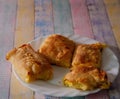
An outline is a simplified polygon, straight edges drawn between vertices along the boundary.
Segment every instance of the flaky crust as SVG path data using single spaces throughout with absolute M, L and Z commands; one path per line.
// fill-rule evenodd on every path
M 38 79 L 47 80 L 52 78 L 53 74 L 53 70 L 51 66 L 45 57 L 41 54 L 33 50 L 33 48 L 29 45 L 31 44 L 25 44 L 19 47 L 20 48 L 15 48 L 9 52 L 8 53 L 7 52 L 6 59 L 12 63 L 13 67 L 15 70 L 15 71 L 23 81 L 28 82 L 34 81 L 34 80 Z
M 73 69 L 72 71 L 65 75 L 63 82 L 65 86 L 71 87 L 82 90 L 92 90 L 97 88 L 104 89 L 108 89 L 110 86 L 110 82 L 108 81 L 106 73 L 104 71 L 92 66 L 83 66 L 85 67 L 78 66 L 78 67 Z
M 61 35 L 55 34 L 51 34 L 53 35 L 48 36 L 40 47 L 39 50 L 39 52 L 43 54 L 47 57 L 50 62 L 50 63 L 55 64 L 59 66 L 65 67 L 69 67 L 71 66 L 71 62 L 74 49 L 75 45 L 75 43 L 71 40 L 68 39 L 68 38 Z
M 100 68 L 101 64 L 102 52 L 102 50 L 105 46 L 105 44 L 97 43 L 93 44 L 78 44 L 76 47 L 73 58 L 72 62 L 72 66 L 74 67 L 79 66 L 94 66 Z

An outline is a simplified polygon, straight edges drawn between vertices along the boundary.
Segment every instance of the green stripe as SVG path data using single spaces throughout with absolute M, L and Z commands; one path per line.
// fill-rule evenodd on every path
M 73 29 L 72 20 L 70 7 L 69 0 L 52 0 L 53 4 L 52 2 L 53 6 L 53 11 L 54 25 L 55 33 L 59 33 L 62 34 L 66 33 L 73 34 Z
M 74 32 L 73 31 L 73 27 L 71 14 L 71 10 L 69 0 L 52 0 L 53 7 L 53 11 L 54 25 L 54 29 L 55 33 L 66 34 L 73 34 Z M 83 96 L 79 96 L 75 97 L 58 97 L 58 99 L 85 99 L 85 97 Z
M 74 97 L 64 97 L 61 99 L 85 99 L 85 97 L 83 96 L 78 96 Z

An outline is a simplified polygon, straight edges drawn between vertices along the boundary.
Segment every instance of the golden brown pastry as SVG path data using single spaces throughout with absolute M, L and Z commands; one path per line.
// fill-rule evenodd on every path
M 72 65 L 73 67 L 78 66 L 94 66 L 100 68 L 101 64 L 102 52 L 102 50 L 105 46 L 105 44 L 97 43 L 93 44 L 80 44 L 76 46 L 78 47 L 76 47 L 72 62 Z
M 53 70 L 51 66 L 44 56 L 43 55 L 39 53 L 34 51 L 32 47 L 31 48 L 30 44 L 25 44 L 19 47 L 20 48 L 15 48 L 9 52 L 7 53 L 6 58 L 7 60 L 11 62 L 15 71 L 22 80 L 26 82 L 30 82 L 38 79 L 47 80 L 51 79 L 53 76 Z
M 53 35 L 48 36 L 40 47 L 39 52 L 43 54 L 47 57 L 50 62 L 50 63 L 55 64 L 59 66 L 65 67 L 69 67 L 71 66 L 71 62 L 74 49 L 75 45 L 75 43 L 71 40 L 68 39 L 68 38 L 61 35 L 55 34 L 51 34 Z
M 65 76 L 63 82 L 65 86 L 74 88 L 82 90 L 92 90 L 97 88 L 104 89 L 108 89 L 110 86 L 110 82 L 108 81 L 106 73 L 104 71 L 92 66 L 82 66 L 84 67 L 79 66 L 77 67 L 76 67 L 67 74 Z

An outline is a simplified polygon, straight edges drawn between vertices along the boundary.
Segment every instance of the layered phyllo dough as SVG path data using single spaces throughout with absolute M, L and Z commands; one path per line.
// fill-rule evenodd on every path
M 53 76 L 53 70 L 50 64 L 45 57 L 41 54 L 33 50 L 33 48 L 29 45 L 31 44 L 25 44 L 17 48 L 15 48 L 9 52 L 8 53 L 7 52 L 6 59 L 11 62 L 15 71 L 18 75 L 23 81 L 28 82 L 34 81 L 39 79 L 44 80 L 48 80 L 52 78 Z
M 64 78 L 63 82 L 65 86 L 74 88 L 82 90 L 91 90 L 100 88 L 101 89 L 107 89 L 109 88 L 111 84 L 108 80 L 106 72 L 101 69 L 102 57 L 102 52 L 104 47 L 106 47 L 106 45 L 101 43 L 97 43 L 93 44 L 79 44 L 77 45 L 75 50 L 74 53 L 72 63 L 71 71 L 66 74 Z
M 103 48 L 107 45 L 99 43 L 94 43 L 96 44 L 78 44 L 76 47 L 73 57 L 72 65 L 73 67 L 82 66 L 92 66 L 100 68 L 101 65 L 102 53 Z
M 67 73 L 64 78 L 63 82 L 65 86 L 74 88 L 86 91 L 87 90 L 91 90 L 99 88 L 102 89 L 108 89 L 110 86 L 110 82 L 108 80 L 106 72 L 98 68 L 91 66 L 82 66 L 84 67 L 78 66 L 71 70 L 71 72 Z
M 48 36 L 44 41 L 40 47 L 39 50 L 39 52 L 46 56 L 49 61 L 51 64 L 55 64 L 55 65 L 63 67 L 67 67 L 67 68 L 71 66 L 71 64 L 73 53 L 75 47 L 75 43 L 71 40 L 66 37 L 65 37 L 61 35 L 55 34 L 51 34 L 53 35 Z

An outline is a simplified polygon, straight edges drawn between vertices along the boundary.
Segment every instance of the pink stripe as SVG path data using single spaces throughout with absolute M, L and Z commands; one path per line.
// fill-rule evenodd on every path
M 15 25 L 16 9 L 16 0 L 1 0 L 0 3 L 0 99 L 8 99 L 10 94 L 9 93 L 10 83 L 11 69 L 11 65 L 10 63 L 6 61 L 5 57 L 7 52 L 13 48 L 14 44 L 13 45 L 14 39 L 14 33 Z
M 45 96 L 38 92 L 35 92 L 35 94 L 34 98 L 37 99 L 45 99 Z
M 72 15 L 73 21 L 73 25 L 74 33 L 79 34 L 82 36 L 84 36 L 88 37 L 93 38 L 92 26 L 91 28 L 91 26 L 89 17 L 87 7 L 85 3 L 85 0 L 70 0 Z

